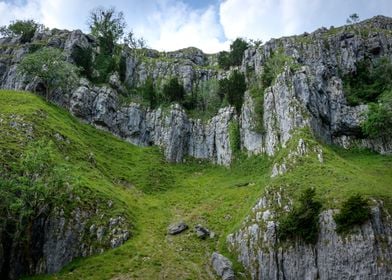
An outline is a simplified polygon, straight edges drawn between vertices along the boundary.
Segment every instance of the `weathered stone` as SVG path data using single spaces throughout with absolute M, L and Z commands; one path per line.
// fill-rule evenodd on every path
M 232 268 L 232 264 L 231 261 L 222 255 L 216 252 L 212 253 L 211 262 L 213 268 L 218 276 L 223 280 L 234 280 L 235 278 L 234 272 Z
M 195 226 L 195 232 L 197 237 L 201 239 L 205 239 L 209 237 L 210 237 L 210 231 L 206 228 L 199 224 Z
M 173 235 L 179 234 L 188 229 L 188 225 L 182 221 L 181 222 L 173 224 L 171 224 L 168 228 L 168 234 Z

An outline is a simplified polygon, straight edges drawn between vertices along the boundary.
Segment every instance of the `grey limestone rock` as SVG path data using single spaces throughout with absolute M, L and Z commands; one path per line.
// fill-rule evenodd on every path
M 177 223 L 171 224 L 168 228 L 168 234 L 172 235 L 176 235 L 183 232 L 184 231 L 188 229 L 188 225 L 184 222 L 182 221 Z
M 234 272 L 232 268 L 232 264 L 231 261 L 222 255 L 216 252 L 212 253 L 211 262 L 213 268 L 218 276 L 223 280 L 233 280 L 235 279 Z

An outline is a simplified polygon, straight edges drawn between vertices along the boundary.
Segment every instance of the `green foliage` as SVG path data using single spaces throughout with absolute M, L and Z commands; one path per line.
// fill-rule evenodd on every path
M 124 39 L 124 43 L 128 45 L 131 49 L 138 49 L 147 48 L 147 41 L 142 37 L 138 38 L 133 31 L 130 31 Z
M 351 14 L 346 20 L 346 23 L 349 24 L 353 24 L 358 23 L 360 19 L 358 14 L 356 13 Z
M 218 63 L 221 68 L 225 69 L 229 69 L 230 66 L 240 66 L 242 62 L 242 60 L 245 50 L 249 47 L 249 43 L 245 40 L 241 38 L 236 38 L 238 39 L 234 40 L 230 46 L 230 52 L 223 51 L 218 54 Z M 257 44 L 259 43 L 258 41 Z
M 315 189 L 311 188 L 306 188 L 301 194 L 299 198 L 299 203 L 295 205 L 292 211 L 287 214 L 282 216 L 279 221 L 278 233 L 279 239 L 283 241 L 289 239 L 297 237 L 303 240 L 308 243 L 315 243 L 317 240 L 319 227 L 318 226 L 318 219 L 321 209 L 321 203 L 315 199 Z
M 238 39 L 234 40 L 230 46 L 230 58 L 231 64 L 237 66 L 241 65 L 243 56 L 245 51 L 249 46 L 249 45 L 245 40 L 241 38 L 236 38 Z
M 254 131 L 261 134 L 265 133 L 264 122 L 264 118 L 263 120 L 264 114 L 264 88 L 255 87 L 250 90 L 250 93 L 253 99 L 254 105 Z
M 80 69 L 80 73 L 87 78 L 91 80 L 92 80 L 93 76 L 94 69 L 93 56 L 93 51 L 91 47 L 84 48 L 80 47 L 75 47 L 77 48 L 74 48 L 72 53 L 71 56 L 75 63 Z
M 271 86 L 276 77 L 283 72 L 285 66 L 288 65 L 290 66 L 292 70 L 294 70 L 298 67 L 296 63 L 294 62 L 293 58 L 288 56 L 284 53 L 283 49 L 279 49 L 276 51 L 271 53 L 270 57 L 266 60 L 261 78 L 262 83 L 264 88 Z
M 369 104 L 369 110 L 367 114 L 367 118 L 362 124 L 362 130 L 364 133 L 366 135 L 373 138 L 385 138 L 392 137 L 392 90 L 391 90 L 384 93 L 380 98 L 379 103 L 373 103 Z
M 78 75 L 77 77 L 78 70 L 74 65 L 65 61 L 65 57 L 59 49 L 51 48 L 43 48 L 31 54 L 26 55 L 19 64 L 18 71 L 22 74 L 26 75 L 27 78 L 31 80 L 38 77 L 45 87 L 47 100 L 49 98 L 49 94 L 55 89 L 60 89 L 67 90 L 75 86 L 78 80 Z
M 241 148 L 240 129 L 238 121 L 231 121 L 229 124 L 229 140 L 231 151 L 234 153 L 232 154 L 237 154 L 240 152 Z
M 156 90 L 155 89 L 153 80 L 151 76 L 148 76 L 144 84 L 141 89 L 143 98 L 148 101 L 149 107 L 155 109 L 158 104 L 159 99 L 158 98 L 158 94 Z
M 115 43 L 124 35 L 124 31 L 126 24 L 123 13 L 121 12 L 116 12 L 115 8 L 104 9 L 103 7 L 98 7 L 91 11 L 89 16 L 88 23 L 90 30 L 91 34 L 97 38 L 101 49 L 101 53 L 107 55 L 112 55 L 114 51 L 115 47 Z
M 13 21 L 7 26 L 9 27 L 5 26 L 0 27 L 0 34 L 3 36 L 21 36 L 21 42 L 23 43 L 30 42 L 34 35 L 37 30 L 41 30 L 44 29 L 44 26 L 30 19 L 31 20 L 19 20 Z
M 97 83 L 103 83 L 107 82 L 110 75 L 112 73 L 117 70 L 117 65 L 115 57 L 111 54 L 99 53 L 96 57 L 94 63 L 94 68 L 96 71 L 98 75 L 93 77 L 93 81 Z
M 185 90 L 183 86 L 179 82 L 177 77 L 174 77 L 169 80 L 163 87 L 162 92 L 163 97 L 165 101 L 170 103 L 175 102 L 182 104 L 184 100 L 185 96 Z
M 189 104 L 184 104 L 188 110 L 188 114 L 192 117 L 206 119 L 211 117 L 217 114 L 220 107 L 221 109 L 222 102 L 218 94 L 219 90 L 219 82 L 214 79 L 209 79 L 211 80 L 202 81 L 195 87 L 189 100 L 185 101 Z
M 57 164 L 54 154 L 54 144 L 46 139 L 41 140 L 30 143 L 26 148 L 19 161 L 14 164 L 12 169 L 7 171 L 2 170 L 3 177 L 0 181 L 0 209 L 6 212 L 6 221 L 1 221 L 3 226 L 7 223 L 13 223 L 14 235 L 21 235 L 26 226 L 29 222 L 42 215 L 47 215 L 54 205 L 58 205 L 66 201 L 71 190 L 69 185 L 75 180 L 68 174 L 69 167 Z
M 226 69 L 226 70 L 230 68 L 231 64 L 230 53 L 226 51 L 222 51 L 218 53 L 218 63 L 221 68 Z
M 245 76 L 240 71 L 234 70 L 229 77 L 221 80 L 219 80 L 219 94 L 221 98 L 225 97 L 230 105 L 234 106 L 239 114 L 243 103 L 244 92 L 246 91 L 246 87 Z
M 392 64 L 390 59 L 386 57 L 373 61 L 365 59 L 356 63 L 356 71 L 346 75 L 343 78 L 344 91 L 348 102 L 352 106 L 364 103 L 375 102 L 381 94 L 382 94 L 386 91 L 392 90 Z
M 370 218 L 370 206 L 368 200 L 364 198 L 361 195 L 357 194 L 356 195 L 350 196 L 347 200 L 343 202 L 340 212 L 333 217 L 337 225 L 336 230 L 339 233 L 346 233 L 350 231 L 354 226 L 363 224 L 365 222 Z

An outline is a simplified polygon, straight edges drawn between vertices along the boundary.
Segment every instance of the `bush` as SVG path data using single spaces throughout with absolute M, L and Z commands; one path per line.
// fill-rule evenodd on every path
M 31 81 L 37 76 L 45 87 L 46 97 L 48 99 L 51 92 L 56 89 L 68 90 L 74 87 L 78 81 L 78 70 L 76 66 L 66 61 L 63 53 L 58 49 L 46 47 L 24 57 L 18 67 L 18 71 L 26 76 Z
M 336 230 L 339 233 L 346 233 L 350 231 L 354 226 L 362 224 L 370 218 L 370 209 L 368 200 L 363 198 L 358 194 L 349 197 L 346 201 L 343 202 L 342 207 L 339 213 L 334 216 L 334 219 L 337 225 Z
M 392 137 L 392 89 L 382 95 L 378 103 L 373 103 L 369 104 L 369 110 L 367 114 L 367 118 L 362 124 L 362 130 L 364 134 L 372 138 L 388 138 Z
M 237 154 L 241 149 L 240 130 L 239 123 L 236 121 L 231 121 L 229 125 L 229 139 L 231 151 L 235 154 Z
M 243 56 L 245 51 L 249 46 L 248 42 L 245 40 L 241 38 L 236 38 L 238 39 L 234 40 L 230 46 L 230 52 L 223 51 L 218 54 L 218 63 L 221 68 L 225 69 L 229 69 L 230 66 L 239 66 L 241 65 Z
M 78 47 L 77 47 L 73 49 L 71 56 L 77 66 L 80 67 L 81 71 L 80 70 L 81 75 L 82 75 L 91 80 L 93 77 L 94 66 L 93 61 L 93 51 L 91 47 L 84 48 Z
M 21 36 L 21 42 L 23 43 L 30 42 L 34 35 L 36 31 L 44 28 L 44 26 L 40 24 L 39 24 L 33 20 L 15 20 L 17 21 L 13 21 L 7 26 L 2 26 L 0 29 L 0 34 L 4 36 Z
M 344 91 L 348 102 L 352 106 L 364 103 L 376 102 L 383 93 L 392 89 L 392 64 L 390 58 L 382 58 L 372 62 L 370 59 L 365 59 L 356 63 L 356 68 L 355 72 L 345 75 L 343 78 Z
M 285 65 L 289 65 L 293 68 L 296 64 L 294 62 L 293 58 L 288 56 L 284 53 L 283 49 L 279 49 L 276 51 L 271 53 L 270 57 L 266 60 L 263 71 L 261 76 L 261 80 L 264 88 L 271 86 L 274 80 L 277 76 L 283 72 Z
M 97 72 L 98 74 L 99 75 L 93 78 L 94 82 L 99 83 L 104 83 L 108 81 L 110 74 L 117 70 L 117 65 L 116 61 L 112 55 L 103 53 L 99 53 L 96 57 L 94 64 L 94 68 Z
M 219 95 L 222 100 L 222 97 L 226 97 L 228 103 L 236 108 L 238 115 L 241 111 L 241 109 L 243 102 L 244 93 L 246 90 L 246 85 L 245 78 L 244 74 L 240 73 L 239 71 L 235 70 L 230 76 L 229 78 L 226 78 L 219 81 Z
M 314 243 L 317 241 L 319 226 L 318 219 L 321 209 L 321 203 L 315 199 L 315 189 L 309 188 L 304 190 L 301 194 L 299 199 L 299 203 L 295 205 L 293 210 L 287 214 L 281 217 L 279 221 L 278 234 L 279 239 L 282 241 L 289 239 L 292 239 L 296 237 L 301 239 L 308 243 Z
M 177 77 L 174 77 L 169 80 L 163 87 L 162 93 L 165 100 L 166 101 L 172 103 L 172 102 L 176 102 L 180 104 L 184 101 L 185 96 L 185 92 L 184 88 L 179 82 Z
M 152 77 L 149 76 L 146 80 L 144 84 L 141 88 L 142 95 L 145 100 L 147 101 L 150 107 L 151 108 L 155 108 L 158 104 L 158 98 L 157 93 L 155 90 L 153 81 Z

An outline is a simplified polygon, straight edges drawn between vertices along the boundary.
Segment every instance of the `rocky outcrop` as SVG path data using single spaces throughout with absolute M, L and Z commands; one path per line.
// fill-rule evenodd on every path
M 27 236 L 20 238 L 15 238 L 4 232 L 0 233 L 1 240 L 0 251 L 0 274 L 3 279 L 17 279 L 22 275 L 29 275 L 58 272 L 62 267 L 77 257 L 85 257 L 93 254 L 100 253 L 109 248 L 114 248 L 123 244 L 130 236 L 130 223 L 123 216 L 107 217 L 100 219 L 98 223 L 93 222 L 100 211 L 97 209 L 93 211 L 82 210 L 81 208 L 76 208 L 69 214 L 65 214 L 63 210 L 59 209 L 53 211 L 48 215 L 43 215 L 33 220 L 31 225 L 26 232 Z
M 336 226 L 333 218 L 334 210 L 330 209 L 322 212 L 319 217 L 319 225 L 320 229 L 317 243 L 313 245 L 306 244 L 299 240 L 284 244 L 280 243 L 277 237 L 277 208 L 286 209 L 290 202 L 283 197 L 282 189 L 278 191 L 269 191 L 256 205 L 252 210 L 252 214 L 246 220 L 240 230 L 233 234 L 229 235 L 227 240 L 232 251 L 238 254 L 238 259 L 250 274 L 252 279 L 388 279 L 392 272 L 391 268 L 392 258 L 392 220 L 390 215 L 384 211 L 380 202 L 373 207 L 371 213 L 371 219 L 362 225 L 355 227 L 349 235 L 340 235 L 335 232 Z
M 233 280 L 235 279 L 234 272 L 233 270 L 231 261 L 222 255 L 216 252 L 212 253 L 211 262 L 213 268 L 218 276 L 223 280 Z
M 201 120 L 190 119 L 179 105 L 173 104 L 167 109 L 159 108 L 155 110 L 144 108 L 140 104 L 132 103 L 127 106 L 120 106 L 115 91 L 108 87 L 96 87 L 84 81 L 80 87 L 71 94 L 69 105 L 71 113 L 99 127 L 107 130 L 134 144 L 143 146 L 154 145 L 162 147 L 167 160 L 174 162 L 181 162 L 185 156 L 191 156 L 195 158 L 211 160 L 216 163 L 226 165 L 230 164 L 232 156 L 229 140 L 229 123 L 237 119 L 234 109 L 230 107 L 220 109 L 217 115 L 204 124 Z
M 384 154 L 390 154 L 392 150 L 392 139 L 370 139 L 363 136 L 360 125 L 366 116 L 367 105 L 349 106 L 346 101 L 341 80 L 342 74 L 354 71 L 357 63 L 365 57 L 373 59 L 383 56 L 392 57 L 392 40 L 390 34 L 392 19 L 384 17 L 376 17 L 358 24 L 329 29 L 321 28 L 312 33 L 272 40 L 257 48 L 251 47 L 244 54 L 242 65 L 239 70 L 257 78 L 263 73 L 265 63 L 273 52 L 280 52 L 291 58 L 296 67 L 288 64 L 264 93 L 263 110 L 258 110 L 257 106 L 249 93 L 245 93 L 244 104 L 238 118 L 240 125 L 241 148 L 251 154 L 265 153 L 273 156 L 279 147 L 284 147 L 296 129 L 310 127 L 316 137 L 327 143 L 340 145 L 345 147 L 358 146 L 367 147 Z M 206 55 L 196 48 L 190 48 L 168 53 L 151 50 L 133 50 L 124 48 L 122 53 L 123 75 L 114 74 L 110 76 L 109 86 L 97 87 L 82 79 L 79 87 L 72 92 L 58 93 L 51 98 L 58 104 L 67 108 L 75 115 L 99 127 L 107 130 L 137 145 L 157 145 L 163 148 L 166 157 L 169 161 L 180 162 L 187 156 L 210 160 L 215 163 L 229 165 L 232 157 L 228 138 L 228 123 L 238 120 L 232 108 L 222 108 L 214 118 L 206 122 L 189 118 L 183 109 L 174 104 L 168 109 L 151 110 L 134 103 L 125 106 L 119 105 L 118 92 L 126 92 L 124 85 L 133 86 L 143 85 L 147 77 L 151 77 L 156 87 L 160 88 L 170 77 L 177 77 L 183 84 L 188 95 L 205 82 L 212 79 L 217 80 L 227 76 L 229 72 L 215 69 L 216 56 Z M 42 90 L 38 81 L 25 81 L 23 77 L 18 76 L 16 69 L 18 63 L 24 55 L 39 47 L 50 46 L 63 49 L 69 61 L 74 62 L 75 50 L 91 48 L 94 52 L 98 51 L 94 38 L 79 31 L 53 30 L 35 34 L 31 43 L 21 43 L 19 38 L 0 38 L 0 83 L 2 88 L 24 89 L 38 91 Z M 255 130 L 257 120 L 262 122 L 263 132 Z M 257 110 L 264 112 L 263 120 L 255 116 Z

